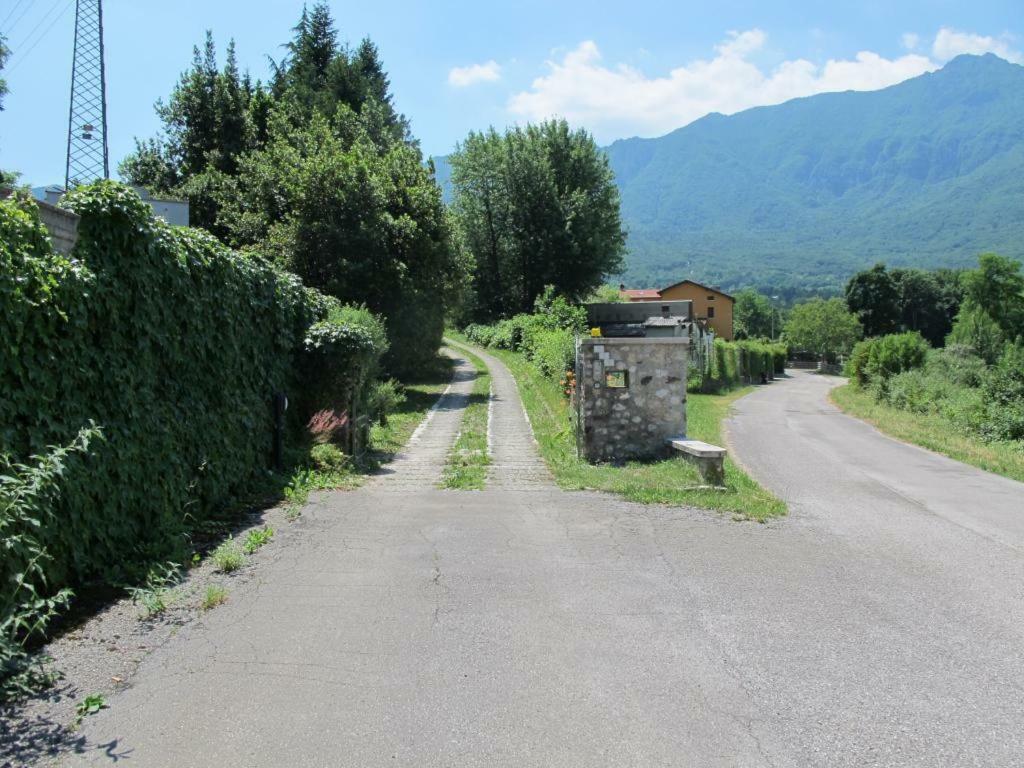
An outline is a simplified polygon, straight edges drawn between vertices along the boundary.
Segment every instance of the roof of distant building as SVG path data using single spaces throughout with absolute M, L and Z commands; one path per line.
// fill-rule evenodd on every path
M 620 292 L 625 296 L 631 299 L 657 299 L 661 298 L 661 294 L 659 290 L 655 289 L 625 289 Z
M 705 290 L 713 292 L 732 300 L 735 298 L 732 295 L 727 293 L 716 287 L 707 285 L 691 279 L 686 279 L 666 287 L 661 291 L 666 291 L 675 287 L 687 284 L 693 285 Z

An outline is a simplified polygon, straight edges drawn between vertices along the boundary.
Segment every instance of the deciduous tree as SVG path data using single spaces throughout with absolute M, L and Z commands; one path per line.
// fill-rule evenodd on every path
M 856 316 L 848 310 L 844 301 L 837 298 L 826 300 L 818 298 L 796 305 L 790 312 L 785 325 L 785 338 L 792 348 L 816 353 L 822 360 L 833 360 L 838 356 L 848 354 L 856 342 L 863 334 L 863 329 Z
M 620 270 L 626 240 L 620 221 L 618 192 L 606 159 L 587 132 L 571 130 L 564 120 L 512 129 L 502 135 L 493 130 L 469 135 L 452 158 L 455 208 L 467 245 L 475 258 L 473 319 L 481 322 L 529 310 L 548 284 L 560 294 L 578 301 L 602 284 L 604 277 Z

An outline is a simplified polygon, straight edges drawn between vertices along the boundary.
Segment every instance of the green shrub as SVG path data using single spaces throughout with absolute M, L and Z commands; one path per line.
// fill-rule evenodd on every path
M 567 371 L 572 371 L 575 367 L 575 350 L 576 346 L 574 334 L 567 329 L 558 329 L 537 332 L 532 340 L 533 346 L 532 360 L 544 376 L 557 380 L 561 379 Z
M 845 372 L 857 386 L 873 388 L 880 399 L 884 399 L 886 388 L 890 379 L 900 373 L 922 367 L 925 363 L 930 349 L 929 344 L 917 331 L 888 335 L 858 342 L 854 347 L 845 367 Z
M 971 301 L 965 301 L 957 316 L 953 327 L 946 340 L 947 346 L 956 345 L 967 347 L 989 364 L 994 364 L 1001 354 L 1005 339 L 1003 331 L 999 325 L 984 308 Z
M 872 338 L 860 341 L 855 344 L 850 355 L 845 364 L 844 373 L 857 386 L 863 388 L 867 387 L 870 381 L 869 365 L 871 350 L 877 340 Z
M 349 465 L 349 457 L 338 447 L 330 443 L 325 443 L 313 446 L 310 450 L 309 456 L 314 468 L 319 471 L 329 473 L 345 471 Z
M 366 411 L 371 418 L 382 426 L 386 426 L 388 416 L 396 411 L 407 399 L 402 384 L 392 379 L 374 383 L 369 392 L 366 405 Z
M 1024 440 L 1024 343 L 1006 344 L 1005 349 L 985 382 L 983 389 L 988 413 L 983 432 L 990 438 L 1001 440 Z
M 256 529 L 249 531 L 243 544 L 243 549 L 245 553 L 250 555 L 254 553 L 270 542 L 274 534 L 274 530 L 268 526 L 261 529 Z
M 71 460 L 88 452 L 91 441 L 101 437 L 97 429 L 83 430 L 69 446 L 49 449 L 45 454 L 31 457 L 28 464 L 15 464 L 10 456 L 0 453 L 0 544 L 4 553 L 0 560 L 0 652 L 0 702 L 29 691 L 47 678 L 45 671 L 26 649 L 28 643 L 43 638 L 49 624 L 70 599 L 72 591 L 65 589 L 53 592 L 47 581 L 47 567 L 53 558 L 43 542 L 43 534 L 55 523 L 54 506 L 64 489 L 64 477 Z
M 230 540 L 224 542 L 215 549 L 212 556 L 216 569 L 223 573 L 230 573 L 236 571 L 244 565 L 245 560 L 245 556 L 241 549 L 232 541 Z

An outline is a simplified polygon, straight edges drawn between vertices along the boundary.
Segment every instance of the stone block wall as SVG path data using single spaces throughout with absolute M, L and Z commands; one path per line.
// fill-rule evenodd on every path
M 686 388 L 689 342 L 687 338 L 587 338 L 578 343 L 576 373 L 577 444 L 580 456 L 593 463 L 663 458 L 671 453 L 666 440 L 686 434 Z
M 77 241 L 78 233 L 79 216 L 73 213 L 41 201 L 37 201 L 41 221 L 49 231 L 54 249 L 60 253 L 68 256 L 72 251 Z

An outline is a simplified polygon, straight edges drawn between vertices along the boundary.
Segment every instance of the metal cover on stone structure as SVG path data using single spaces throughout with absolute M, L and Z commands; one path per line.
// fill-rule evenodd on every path
M 615 462 L 661 458 L 671 454 L 669 440 L 686 434 L 686 381 L 690 346 L 687 338 L 587 338 L 577 343 L 575 404 L 578 450 L 581 457 L 591 462 Z

